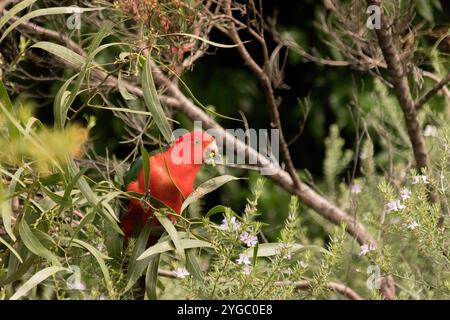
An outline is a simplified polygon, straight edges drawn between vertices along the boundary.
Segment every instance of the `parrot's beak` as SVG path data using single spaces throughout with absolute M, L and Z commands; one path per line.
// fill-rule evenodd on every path
M 219 155 L 219 152 L 218 147 L 215 141 L 212 141 L 206 148 L 204 152 L 204 155 L 205 163 L 210 164 L 213 166 L 215 166 L 215 157 L 216 159 Z

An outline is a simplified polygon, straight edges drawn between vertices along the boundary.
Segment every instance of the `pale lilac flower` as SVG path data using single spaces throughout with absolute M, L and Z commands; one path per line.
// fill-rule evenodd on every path
M 387 205 L 387 208 L 388 212 L 392 212 L 393 211 L 397 212 L 398 211 L 406 208 L 406 206 L 399 201 L 401 200 L 396 200 L 391 202 L 390 201 Z
M 240 240 L 244 242 L 248 247 L 254 247 L 257 243 L 257 237 L 248 233 L 249 232 L 245 232 L 240 235 Z
M 413 180 L 412 184 L 418 184 L 421 180 L 424 184 L 428 184 L 429 182 L 428 177 L 425 175 L 417 175 L 413 177 Z
M 371 244 L 364 244 L 360 246 L 361 252 L 360 250 L 359 256 L 362 256 L 367 254 L 368 252 L 376 250 L 376 249 L 375 245 Z
M 243 274 L 247 275 L 251 275 L 250 274 L 252 270 L 252 267 L 248 265 L 245 265 L 243 268 Z
M 411 194 L 411 191 L 406 188 L 403 188 L 400 193 L 400 198 L 401 196 L 402 200 L 406 200 L 410 198 Z
M 358 194 L 362 192 L 362 187 L 360 185 L 356 184 L 352 184 L 351 187 L 351 193 L 356 194 Z
M 436 127 L 431 125 L 427 125 L 425 128 L 424 132 L 424 136 L 427 137 L 433 136 L 433 137 L 437 136 L 437 129 Z
M 101 244 L 100 242 L 97 246 L 97 249 L 100 251 L 104 251 L 106 249 L 106 245 L 105 244 L 101 242 Z
M 242 264 L 246 265 L 246 266 L 251 264 L 249 257 L 246 255 L 241 253 L 240 255 L 239 253 L 239 257 L 236 261 L 237 264 Z
M 187 271 L 187 269 L 185 268 L 178 268 L 174 270 L 175 275 L 177 278 L 181 278 L 181 279 L 185 278 L 191 274 Z
M 238 221 L 236 221 L 236 217 L 231 217 L 230 220 L 231 228 L 230 225 L 228 223 L 227 219 L 223 219 L 222 224 L 218 227 L 221 229 L 227 231 L 234 231 L 238 230 L 240 225 Z
M 416 221 L 414 221 L 405 227 L 408 229 L 413 230 L 420 226 Z

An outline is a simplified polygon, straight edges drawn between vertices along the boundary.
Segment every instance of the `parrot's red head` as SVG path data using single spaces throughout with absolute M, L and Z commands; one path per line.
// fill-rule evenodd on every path
M 197 130 L 196 131 L 192 131 L 181 136 L 176 140 L 171 153 L 172 161 L 177 164 L 184 164 L 201 165 L 211 159 L 218 154 L 218 149 L 214 137 L 206 132 Z

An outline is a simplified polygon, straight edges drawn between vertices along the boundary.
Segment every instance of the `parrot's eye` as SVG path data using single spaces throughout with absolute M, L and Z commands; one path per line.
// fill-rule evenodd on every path
M 195 139 L 194 142 L 195 145 L 199 145 L 200 144 L 200 140 L 199 139 Z

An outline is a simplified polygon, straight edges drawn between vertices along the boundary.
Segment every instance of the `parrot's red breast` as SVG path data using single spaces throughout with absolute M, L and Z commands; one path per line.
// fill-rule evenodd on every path
M 165 151 L 149 157 L 149 182 L 148 191 L 150 195 L 172 209 L 175 213 L 180 214 L 180 209 L 185 198 L 192 192 L 195 178 L 200 168 L 211 152 L 217 152 L 217 147 L 213 137 L 207 133 L 202 131 L 193 131 L 179 137 L 174 144 Z M 130 237 L 139 227 L 143 226 L 152 213 L 152 208 L 144 208 L 140 200 L 133 198 L 129 200 L 127 214 L 121 219 L 121 227 L 125 234 L 126 238 Z M 144 170 L 141 167 L 136 180 L 132 181 L 126 186 L 126 190 L 144 195 L 146 191 Z M 171 216 L 172 221 L 177 217 Z M 156 218 L 153 223 L 157 223 Z

